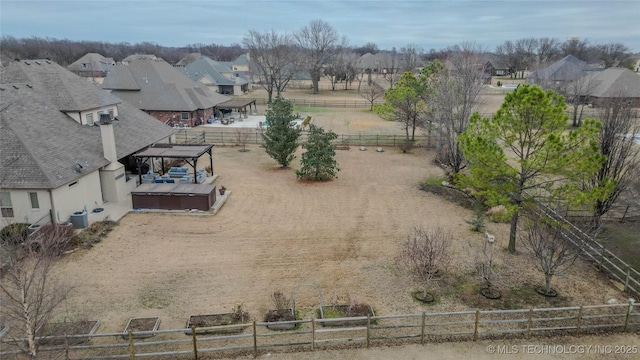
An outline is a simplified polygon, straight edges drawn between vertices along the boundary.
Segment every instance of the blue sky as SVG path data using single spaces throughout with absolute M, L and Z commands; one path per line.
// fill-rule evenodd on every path
M 526 37 L 554 37 L 563 41 L 570 36 L 588 39 L 591 43 L 620 42 L 636 52 L 640 52 L 640 0 L 609 1 L 549 0 L 528 1 L 524 0 L 483 1 L 479 0 L 418 1 L 335 0 L 223 0 L 198 1 L 102 0 L 50 0 L 46 1 L 24 0 L 0 0 L 0 34 L 21 38 L 35 36 L 62 39 L 137 43 L 146 41 L 166 46 L 180 46 L 197 43 L 228 45 L 241 42 L 250 28 L 260 31 L 272 29 L 282 33 L 294 32 L 317 18 L 327 22 L 355 47 L 373 41 L 380 49 L 400 48 L 412 43 L 427 51 L 432 48 L 439 49 L 465 41 L 474 41 L 490 51 L 506 40 L 515 40 Z

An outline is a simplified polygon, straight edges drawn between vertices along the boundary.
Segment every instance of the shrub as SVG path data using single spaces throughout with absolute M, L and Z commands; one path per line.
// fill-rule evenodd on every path
M 29 234 L 28 231 L 28 227 L 31 225 L 27 223 L 12 223 L 7 226 L 3 227 L 0 231 L 0 244 L 7 246 L 13 246 L 18 245 L 26 241 Z

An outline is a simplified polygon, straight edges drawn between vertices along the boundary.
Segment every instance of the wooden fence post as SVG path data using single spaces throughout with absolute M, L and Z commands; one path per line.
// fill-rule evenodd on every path
M 133 337 L 133 333 L 132 329 L 129 329 L 128 332 L 129 343 L 129 347 L 130 359 L 133 360 L 135 359 L 135 351 Z
M 627 332 L 629 321 L 634 305 L 635 301 L 633 299 L 629 299 L 629 305 L 627 311 L 623 332 Z
M 629 280 L 631 272 L 631 268 L 630 264 L 627 264 L 627 270 L 624 287 L 624 291 L 629 292 Z
M 311 350 L 314 351 L 315 349 L 315 318 L 312 318 L 311 321 L 311 331 L 312 337 L 311 346 Z
M 370 346 L 370 325 L 371 321 L 370 314 L 367 314 L 367 321 L 366 338 L 366 347 L 369 348 Z
M 194 359 L 197 360 L 198 360 L 197 339 L 196 341 L 196 327 L 194 326 L 191 327 L 192 333 L 192 338 L 194 354 Z
M 478 309 L 477 308 L 475 315 L 475 320 L 474 329 L 473 340 L 474 342 L 477 341 L 478 335 L 478 326 L 480 314 L 480 310 Z
M 257 336 L 256 325 L 256 321 L 253 321 L 253 333 L 254 357 L 256 357 L 258 356 L 257 343 Z
M 533 309 L 529 309 L 527 325 L 527 338 L 529 338 L 531 334 L 531 330 L 532 320 Z
M 426 312 L 422 312 L 421 325 L 421 342 L 422 346 L 424 344 L 425 334 Z
M 600 258 L 600 262 L 598 267 L 601 272 L 603 269 L 603 264 L 606 250 L 604 246 L 602 246 L 602 250 Z
M 583 306 L 580 306 L 578 313 L 576 327 L 576 334 L 577 336 L 580 332 L 582 315 L 583 311 Z

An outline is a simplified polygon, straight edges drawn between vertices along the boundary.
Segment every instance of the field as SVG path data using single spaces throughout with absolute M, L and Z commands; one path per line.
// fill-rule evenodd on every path
M 498 286 L 504 291 L 502 300 L 490 301 L 477 295 L 478 279 L 471 269 L 477 249 L 485 240 L 483 235 L 471 232 L 465 220 L 472 217 L 472 211 L 418 188 L 425 179 L 443 176 L 442 170 L 433 164 L 433 153 L 420 148 L 406 155 L 393 148 L 385 148 L 384 152 L 350 150 L 336 152 L 341 170 L 336 180 L 323 183 L 298 182 L 292 169 L 281 169 L 258 146 L 252 145 L 249 152 L 240 152 L 238 147 L 214 147 L 214 167 L 219 175 L 216 184 L 225 186 L 232 194 L 216 216 L 185 213 L 131 213 L 121 219 L 115 229 L 91 249 L 80 249 L 64 258 L 53 274 L 75 285 L 75 290 L 65 307 L 65 317 L 101 320 L 100 332 L 121 331 L 131 317 L 161 317 L 163 329 L 184 327 L 190 315 L 229 312 L 236 304 L 243 304 L 253 318 L 259 320 L 273 307 L 269 297 L 277 290 L 294 299 L 303 317 L 311 318 L 318 305 L 354 301 L 369 303 L 379 315 L 460 310 L 475 308 L 511 308 L 601 304 L 613 299 L 622 302 L 627 298 L 590 265 L 579 261 L 568 275 L 555 278 L 553 284 L 560 294 L 559 298 L 549 299 L 536 295 L 532 288 L 544 281 L 532 258 L 524 252 L 507 256 L 508 225 L 488 223 L 488 231 L 496 235 L 495 252 L 502 275 Z M 426 306 L 413 301 L 409 293 L 419 286 L 396 267 L 395 258 L 399 245 L 409 230 L 418 225 L 441 228 L 452 233 L 456 239 L 452 247 L 453 261 L 442 280 L 433 286 L 439 300 L 434 305 Z M 311 109 L 307 110 L 318 124 L 339 133 L 401 133 L 399 128 L 362 109 Z M 489 95 L 481 112 L 494 112 L 502 99 Z M 289 93 L 289 97 L 312 96 L 302 91 Z M 320 96 L 347 96 L 353 100 L 354 95 L 325 94 Z

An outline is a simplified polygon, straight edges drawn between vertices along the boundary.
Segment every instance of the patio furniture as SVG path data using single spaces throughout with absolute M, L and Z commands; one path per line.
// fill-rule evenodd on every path
M 162 179 L 155 179 L 154 182 L 157 183 L 164 183 L 164 180 Z
M 185 167 L 171 167 L 167 174 L 172 178 L 180 178 L 189 173 L 189 169 Z

